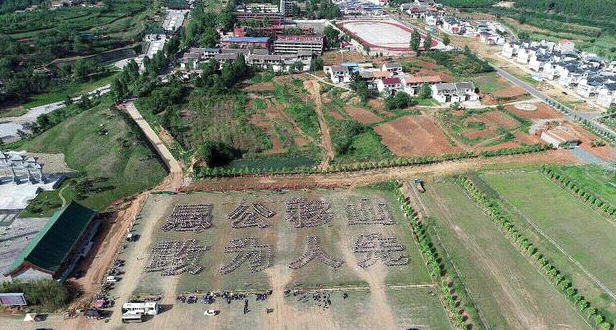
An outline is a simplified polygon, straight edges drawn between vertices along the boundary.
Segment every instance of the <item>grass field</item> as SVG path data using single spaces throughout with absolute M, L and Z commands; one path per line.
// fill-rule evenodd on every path
M 292 296 L 285 298 L 285 313 L 297 316 L 297 322 L 309 324 L 308 316 L 321 315 L 338 328 L 350 328 L 367 329 L 376 326 L 357 316 L 358 311 L 365 311 L 366 315 L 384 305 L 397 327 L 419 326 L 423 329 L 446 329 L 450 327 L 447 317 L 436 295 L 430 294 L 435 290 L 412 237 L 409 225 L 404 220 L 388 184 L 364 188 L 346 190 L 324 190 L 277 192 L 262 191 L 258 192 L 200 193 L 185 195 L 154 195 L 147 201 L 142 213 L 145 222 L 155 221 L 158 228 L 164 224 L 174 205 L 180 203 L 213 203 L 213 226 L 202 233 L 182 232 L 165 232 L 157 228 L 150 247 L 162 240 L 183 240 L 193 238 L 209 247 L 198 262 L 204 269 L 198 275 L 182 274 L 171 280 L 156 273 L 142 273 L 135 293 L 181 292 L 230 290 L 234 291 L 294 288 L 313 290 L 332 290 L 332 307 L 326 311 L 316 307 L 311 299 L 304 301 Z M 379 262 L 365 270 L 356 265 L 364 255 L 353 253 L 353 245 L 359 234 L 381 233 L 388 237 L 396 237 L 398 242 L 404 246 L 411 262 L 407 265 L 386 267 Z M 218 267 L 234 258 L 233 254 L 224 253 L 224 248 L 232 238 L 258 237 L 261 243 L 272 244 L 275 248 L 273 266 L 256 273 L 251 272 L 247 262 L 227 275 L 220 275 Z M 293 197 L 322 198 L 332 203 L 333 219 L 330 223 L 311 228 L 295 228 L 285 218 L 285 201 Z M 345 206 L 350 203 L 358 203 L 362 197 L 387 202 L 396 225 L 349 225 Z M 233 229 L 227 216 L 241 201 L 249 203 L 258 200 L 277 214 L 268 221 L 270 227 Z M 345 263 L 338 269 L 334 269 L 314 260 L 298 270 L 293 270 L 287 265 L 302 254 L 306 235 L 317 235 L 320 239 L 320 247 L 330 256 Z M 349 293 L 347 300 L 342 298 L 340 290 Z M 167 285 L 177 285 L 174 290 Z
M 139 133 L 132 123 L 116 112 L 108 110 L 108 104 L 102 104 L 68 119 L 38 136 L 26 142 L 20 147 L 30 152 L 57 153 L 63 153 L 68 166 L 83 174 L 77 181 L 91 184 L 90 190 L 85 199 L 76 199 L 87 206 L 99 210 L 104 209 L 107 205 L 116 200 L 136 193 L 155 185 L 165 177 L 166 173 L 164 168 L 147 144 L 139 139 Z M 102 127 L 106 130 L 107 134 L 101 132 Z
M 448 251 L 470 293 L 474 298 L 476 307 L 481 311 L 489 326 L 494 329 L 583 329 L 588 327 L 551 283 L 541 275 L 531 263 L 513 247 L 502 232 L 498 228 L 473 202 L 451 178 L 441 182 L 428 183 L 427 192 L 420 197 L 428 215 L 427 222 L 437 233 L 441 243 Z
M 504 174 L 486 174 L 481 176 L 502 198 L 523 227 L 528 227 L 529 222 L 538 228 L 535 235 L 558 263 L 567 269 L 569 274 L 576 282 L 589 301 L 611 314 L 612 322 L 616 311 L 616 302 L 614 298 L 616 290 L 616 279 L 613 275 L 616 271 L 616 266 L 613 261 L 616 254 L 616 242 L 612 239 L 616 233 L 616 224 L 596 212 L 567 191 L 558 186 L 539 172 L 513 172 Z
M 612 204 L 616 204 L 616 185 L 613 183 L 616 182 L 616 173 L 607 170 L 602 167 L 593 165 L 589 165 L 587 166 L 572 166 L 560 167 L 559 170 L 562 171 L 584 187 L 600 196 L 604 199 Z
M 24 108 L 30 108 L 57 102 L 65 101 L 67 96 L 76 97 L 111 83 L 116 77 L 119 71 L 115 71 L 115 68 L 111 67 L 109 72 L 98 75 L 87 81 L 79 83 L 73 83 L 68 85 L 55 88 L 43 94 L 37 94 L 30 97 L 29 101 L 22 105 Z

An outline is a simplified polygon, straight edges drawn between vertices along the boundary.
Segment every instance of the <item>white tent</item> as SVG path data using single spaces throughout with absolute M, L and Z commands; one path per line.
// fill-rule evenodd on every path
M 27 313 L 24 319 L 24 322 L 36 322 L 37 320 L 37 315 L 35 314 Z

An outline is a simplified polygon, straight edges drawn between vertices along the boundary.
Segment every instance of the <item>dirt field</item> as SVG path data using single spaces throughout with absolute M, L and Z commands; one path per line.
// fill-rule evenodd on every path
M 243 291 L 274 289 L 274 295 L 264 302 L 254 303 L 254 297 L 250 303 L 251 313 L 241 317 L 241 303 L 213 305 L 221 308 L 221 315 L 211 322 L 200 317 L 192 322 L 205 322 L 212 329 L 243 329 L 248 326 L 266 329 L 302 329 L 318 318 L 326 329 L 371 328 L 395 329 L 419 325 L 426 329 L 447 329 L 449 325 L 438 299 L 427 294 L 432 284 L 410 233 L 410 228 L 403 218 L 389 189 L 358 188 L 349 190 L 321 190 L 288 192 L 202 193 L 179 195 L 153 194 L 145 204 L 142 214 L 144 223 L 153 230 L 152 238 L 141 242 L 122 256 L 128 260 L 134 260 L 133 253 L 137 253 L 139 266 L 126 275 L 131 277 L 120 282 L 126 287 L 133 285 L 136 293 L 162 293 L 172 303 L 175 292 L 224 290 Z M 205 269 L 197 275 L 184 274 L 174 277 L 163 277 L 155 273 L 144 273 L 142 268 L 152 246 L 160 240 L 183 240 L 194 238 L 209 248 L 198 261 Z M 394 238 L 405 247 L 405 254 L 411 259 L 408 265 L 387 267 L 378 263 L 366 270 L 356 265 L 365 255 L 353 253 L 353 245 L 359 235 L 374 232 Z M 273 265 L 258 273 L 251 272 L 247 262 L 227 275 L 220 275 L 219 267 L 232 259 L 234 255 L 223 252 L 231 239 L 239 237 L 258 237 L 261 244 L 271 244 L 275 249 Z M 160 231 L 173 205 L 179 203 L 213 203 L 213 227 L 201 233 Z M 332 203 L 333 220 L 314 228 L 295 228 L 285 218 L 285 201 L 295 197 L 322 198 Z M 390 226 L 378 224 L 349 226 L 346 205 L 357 203 L 361 198 L 388 203 L 395 224 Z M 232 229 L 227 216 L 241 202 L 250 203 L 258 200 L 277 214 L 266 222 L 270 225 L 265 229 L 253 228 Z M 343 262 L 342 267 L 334 269 L 314 260 L 298 270 L 292 270 L 287 265 L 298 257 L 304 249 L 305 236 L 318 235 L 322 250 L 331 257 Z M 333 290 L 331 308 L 314 308 L 312 299 L 302 302 L 296 297 L 284 297 L 284 288 L 307 288 Z M 199 312 L 189 306 L 175 303 L 173 309 L 154 318 L 150 325 L 184 324 L 186 318 L 178 317 L 178 312 L 194 315 Z M 356 308 L 361 306 L 365 310 L 372 310 L 361 321 L 356 318 Z M 274 307 L 274 314 L 266 315 L 263 310 Z M 348 293 L 348 298 L 344 299 L 340 290 Z
M 515 105 L 506 105 L 505 108 L 515 114 L 523 118 L 532 119 L 560 119 L 564 116 L 558 112 L 545 104 L 541 102 L 535 103 L 528 103 L 531 105 L 536 107 L 536 110 L 530 111 L 526 111 L 518 109 Z
M 362 124 L 371 124 L 381 122 L 383 119 L 370 111 L 362 108 L 349 106 L 344 109 L 351 117 L 357 121 Z
M 492 93 L 491 93 L 494 97 L 501 98 L 513 98 L 525 95 L 527 94 L 523 89 L 517 86 L 512 86 L 507 88 L 498 90 Z
M 463 149 L 451 145 L 447 138 L 430 117 L 423 115 L 417 116 L 409 116 L 400 118 L 376 127 L 375 132 L 380 135 L 384 144 L 397 156 L 405 157 L 422 156 L 432 156 L 459 152 Z

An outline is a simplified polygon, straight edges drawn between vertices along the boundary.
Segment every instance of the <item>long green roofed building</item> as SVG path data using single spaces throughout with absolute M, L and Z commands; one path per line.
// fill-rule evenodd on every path
M 69 205 L 55 213 L 36 236 L 20 254 L 5 274 L 13 279 L 18 279 L 28 281 L 40 279 L 54 279 L 62 281 L 68 277 L 80 259 L 88 253 L 92 244 L 92 240 L 99 226 L 99 222 L 94 220 L 98 213 L 72 201 Z

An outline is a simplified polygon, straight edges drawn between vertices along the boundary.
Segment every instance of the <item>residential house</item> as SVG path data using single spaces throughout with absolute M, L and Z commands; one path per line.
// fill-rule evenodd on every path
M 402 80 L 398 77 L 391 77 L 389 78 L 384 78 L 377 81 L 377 89 L 379 93 L 386 92 L 392 94 L 390 95 L 395 95 L 395 93 L 401 90 L 403 90 L 403 84 Z
M 473 83 L 469 82 L 464 82 L 460 83 L 441 83 L 435 84 L 431 86 L 432 92 L 432 97 L 440 103 L 444 104 L 458 102 L 475 101 L 479 100 L 479 96 L 475 91 L 475 87 Z
M 332 82 L 337 83 L 347 83 L 351 82 L 351 74 L 349 69 L 347 66 L 339 65 L 335 65 L 328 67 L 324 68 L 325 72 L 329 75 Z
M 546 55 L 541 55 L 536 54 L 532 55 L 528 63 L 528 67 L 532 70 L 538 72 L 543 71 L 545 67 L 546 64 L 550 62 L 551 58 L 550 57 Z
M 404 77 L 403 81 L 404 83 L 404 91 L 408 94 L 412 96 L 417 95 L 422 87 L 425 85 L 431 86 L 443 82 L 441 77 L 437 75 L 431 76 L 411 76 L 409 75 Z
M 598 104 L 607 108 L 616 107 L 616 83 L 608 83 L 601 87 L 598 92 L 596 102 Z
M 460 21 L 452 17 L 446 17 L 442 20 L 442 24 L 441 28 L 446 32 L 452 34 L 462 34 L 463 32 L 462 25 L 461 27 Z
M 396 62 L 390 62 L 388 63 L 384 63 L 382 66 L 382 71 L 385 71 L 390 72 L 394 75 L 397 75 L 402 73 L 403 71 L 402 65 L 400 63 Z

